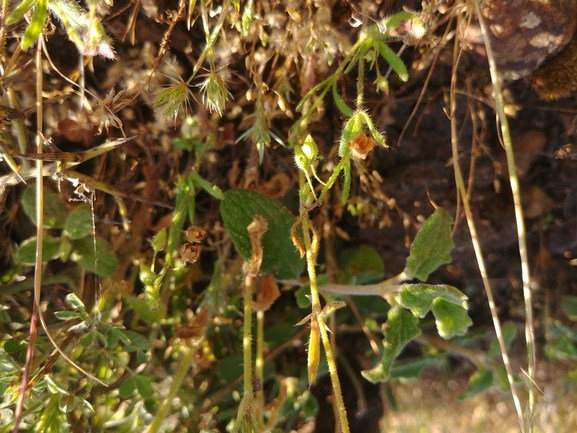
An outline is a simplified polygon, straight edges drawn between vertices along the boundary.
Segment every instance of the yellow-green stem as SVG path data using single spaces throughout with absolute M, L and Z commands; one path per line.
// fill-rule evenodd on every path
M 146 433 L 156 433 L 165 421 L 165 420 L 173 401 L 181 387 L 183 381 L 191 365 L 191 364 L 195 350 L 187 346 L 183 346 L 183 356 L 178 366 L 176 374 L 170 387 L 169 391 L 153 421 L 150 425 Z
M 235 433 L 240 429 L 242 424 L 248 422 L 254 430 L 254 423 L 255 419 L 254 412 L 254 396 L 252 386 L 252 321 L 252 294 L 255 288 L 255 276 L 248 274 L 245 276 L 244 299 L 243 338 L 243 364 L 244 394 L 240 404 L 236 420 L 232 430 Z
M 255 362 L 256 374 L 262 386 L 262 384 L 264 377 L 264 360 L 263 353 L 264 331 L 264 311 L 259 310 L 256 315 L 257 319 L 257 328 L 256 351 Z M 259 427 L 264 427 L 264 394 L 261 386 L 256 392 L 256 401 L 257 419 Z
M 327 362 L 332 384 L 342 432 L 345 433 L 350 433 L 350 429 L 348 423 L 345 405 L 343 400 L 341 388 L 336 366 L 336 362 L 332 352 L 330 340 L 326 329 L 326 325 L 322 317 L 323 316 L 318 316 L 318 320 L 322 338 L 323 345 L 327 359 Z

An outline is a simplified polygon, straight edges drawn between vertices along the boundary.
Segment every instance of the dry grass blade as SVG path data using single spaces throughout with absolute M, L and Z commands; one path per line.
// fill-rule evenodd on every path
M 455 176 L 455 180 L 460 198 L 462 202 L 473 245 L 479 271 L 481 275 L 491 314 L 503 361 L 505 368 L 521 431 L 525 431 L 522 406 L 514 384 L 514 377 L 508 352 L 504 338 L 502 328 L 494 298 L 493 291 L 489 279 L 485 262 L 470 203 L 469 196 L 462 174 L 459 163 L 457 120 L 456 116 L 457 108 L 456 88 L 457 84 L 457 68 L 461 52 L 461 48 L 456 40 L 454 49 L 453 60 L 453 74 L 451 80 L 450 107 L 451 135 L 451 139 L 453 158 L 453 168 Z M 463 17 L 459 16 L 459 21 Z
M 529 403 L 527 416 L 529 432 L 533 431 L 533 420 L 535 400 L 536 364 L 536 351 L 534 337 L 534 326 L 532 292 L 530 284 L 529 262 L 525 234 L 525 229 L 519 184 L 508 121 L 505 111 L 505 105 L 500 83 L 500 78 L 495 58 L 489 40 L 488 31 L 481 13 L 478 1 L 475 1 L 475 11 L 480 24 L 488 59 L 499 122 L 506 154 L 509 178 L 514 204 L 518 243 L 521 265 L 526 320 L 525 335 L 527 347 Z

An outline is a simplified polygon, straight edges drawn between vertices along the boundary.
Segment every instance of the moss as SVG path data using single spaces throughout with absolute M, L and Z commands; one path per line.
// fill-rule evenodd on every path
M 573 91 L 577 90 L 577 36 L 573 38 L 561 53 L 547 62 L 530 76 L 528 80 L 533 90 L 544 100 L 555 100 L 563 97 Z

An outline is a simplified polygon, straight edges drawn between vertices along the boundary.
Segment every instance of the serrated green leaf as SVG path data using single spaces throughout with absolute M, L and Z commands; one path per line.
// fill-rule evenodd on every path
M 490 371 L 484 370 L 478 370 L 473 374 L 469 380 L 468 388 L 458 399 L 461 401 L 470 398 L 487 390 L 493 385 L 493 375 Z
M 71 256 L 72 260 L 76 261 L 85 269 L 102 277 L 106 277 L 112 275 L 118 266 L 118 260 L 109 243 L 98 236 L 94 242 L 94 238 L 89 236 L 85 238 L 73 240 L 72 243 L 73 251 Z
M 436 320 L 436 326 L 440 336 L 446 339 L 448 339 L 456 335 L 464 335 L 472 322 L 467 314 L 467 310 L 460 305 L 456 305 L 440 298 L 437 298 L 433 301 L 432 310 Z
M 29 238 L 21 244 L 15 254 L 16 259 L 21 263 L 27 265 L 35 265 L 36 255 L 37 241 L 36 237 Z M 61 246 L 61 239 L 44 235 L 42 243 L 42 259 L 43 263 L 47 263 L 48 261 L 56 259 L 60 256 Z
M 228 190 L 224 195 L 224 199 L 221 203 L 221 213 L 224 224 L 239 254 L 248 261 L 251 257 L 252 251 L 247 229 L 254 215 L 260 215 L 267 221 L 268 229 L 262 237 L 263 259 L 260 270 L 262 274 L 271 273 L 278 279 L 288 279 L 298 277 L 304 269 L 304 259 L 301 259 L 291 239 L 291 229 L 296 220 L 287 209 L 278 202 L 263 194 L 250 190 L 236 190 Z
M 120 397 L 126 399 L 132 396 L 133 393 L 135 389 L 136 381 L 135 377 L 133 376 L 124 381 L 119 388 L 119 393 Z
M 454 245 L 451 239 L 451 228 L 452 220 L 448 213 L 442 209 L 438 208 L 427 220 L 416 236 L 411 247 L 410 253 L 406 263 L 405 273 L 409 279 L 414 278 L 425 281 L 431 273 L 443 264 L 450 263 L 451 260 L 450 253 Z
M 467 296 L 465 295 L 456 288 L 452 286 L 446 285 L 412 284 L 404 284 L 401 289 L 401 304 L 412 312 L 416 317 L 423 318 L 428 313 L 435 299 L 440 298 L 451 303 L 467 309 Z
M 332 94 L 338 109 L 342 112 L 341 113 L 347 117 L 351 117 L 353 115 L 353 111 L 345 102 L 339 94 L 336 89 L 336 86 L 332 86 Z
M 44 227 L 55 228 L 63 228 L 66 220 L 66 210 L 59 198 L 57 194 L 48 188 L 44 188 Z M 30 185 L 24 192 L 21 202 L 24 211 L 35 225 L 37 224 L 36 211 L 36 188 L 34 185 Z
M 421 332 L 418 326 L 418 319 L 400 306 L 396 306 L 389 311 L 387 322 L 383 325 L 382 329 L 384 337 L 383 346 L 384 344 L 383 356 L 379 363 L 373 369 L 362 371 L 362 375 L 368 380 L 374 383 L 387 380 L 389 377 L 392 365 L 395 359 L 401 352 L 405 345 L 414 338 L 418 336 Z
M 150 398 L 155 393 L 150 380 L 148 376 L 138 375 L 135 377 L 136 387 L 140 395 L 144 398 Z
M 38 0 L 37 4 L 34 7 L 30 22 L 27 27 L 23 36 L 21 43 L 22 48 L 25 49 L 29 48 L 34 42 L 36 42 L 44 27 L 47 17 L 47 0 Z
M 66 219 L 65 227 L 64 228 L 67 235 L 70 239 L 80 239 L 92 235 L 93 231 L 93 216 L 91 208 L 88 204 L 83 204 L 75 207 Z

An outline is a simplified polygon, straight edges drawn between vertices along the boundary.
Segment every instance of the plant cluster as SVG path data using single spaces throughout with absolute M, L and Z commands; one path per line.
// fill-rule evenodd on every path
M 507 392 L 517 379 L 499 361 L 516 337 L 516 328 L 509 323 L 487 353 L 474 352 L 465 346 L 472 341 L 467 295 L 452 285 L 426 283 L 433 271 L 451 262 L 453 219 L 437 206 L 427 219 L 413 224 L 414 234 L 402 273 L 385 278 L 385 266 L 373 247 L 333 248 L 336 229 L 327 215 L 376 213 L 352 187 L 366 181 L 364 163 L 378 147 L 387 148 L 386 138 L 367 101 L 367 87 L 386 96 L 409 78 L 409 70 L 393 46 L 417 46 L 426 35 L 430 18 L 407 10 L 383 17 L 376 5 L 364 0 L 347 12 L 351 19 L 337 26 L 328 2 L 182 1 L 172 6 L 60 0 L 4 1 L 0 13 L 0 154 L 6 164 L 0 180 L 3 229 L 13 254 L 0 256 L 6 265 L 0 273 L 0 396 L 0 431 L 66 432 L 71 431 L 158 432 L 162 431 L 237 432 L 289 431 L 314 424 L 319 405 L 311 390 L 322 377 L 329 376 L 334 394 L 334 413 L 342 432 L 351 432 L 341 386 L 343 360 L 334 339 L 340 323 L 359 323 L 367 339 L 362 346 L 372 365 L 361 373 L 366 380 L 380 384 L 403 377 L 417 377 L 426 365 L 445 363 L 450 353 L 468 358 L 477 368 L 463 399 L 497 385 Z M 337 107 L 342 123 L 337 144 L 329 153 L 314 126 L 329 107 Z M 61 30 L 73 44 L 78 61 L 66 75 L 53 60 L 50 43 Z M 162 32 L 155 45 L 143 40 L 135 51 L 124 39 L 138 34 L 139 19 Z M 573 339 L 558 325 L 550 350 L 574 358 Z M 432 349 L 417 359 L 396 360 L 412 340 Z M 44 136 L 64 137 L 59 144 L 81 143 L 90 149 L 64 152 Z M 178 61 L 170 54 L 179 33 L 188 35 Z M 230 144 L 246 150 L 223 162 Z M 116 42 L 107 33 L 116 23 L 124 29 Z M 356 99 L 347 98 L 347 84 L 355 83 Z M 102 134 L 109 141 L 93 145 Z M 573 298 L 564 303 L 574 312 Z M 98 156 L 101 165 L 87 165 Z

